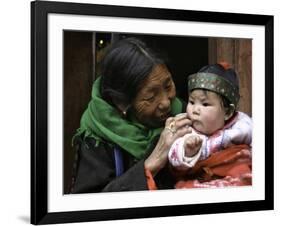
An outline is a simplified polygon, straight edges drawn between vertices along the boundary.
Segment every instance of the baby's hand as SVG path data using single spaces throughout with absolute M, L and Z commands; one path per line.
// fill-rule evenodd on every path
M 192 136 L 188 136 L 185 140 L 184 142 L 185 152 L 185 156 L 190 157 L 194 156 L 200 149 L 202 144 L 202 140 L 199 136 L 195 135 L 190 135 Z

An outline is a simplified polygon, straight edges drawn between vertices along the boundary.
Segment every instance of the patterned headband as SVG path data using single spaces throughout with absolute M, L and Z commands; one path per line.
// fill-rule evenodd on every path
M 212 73 L 198 72 L 200 73 L 193 74 L 189 76 L 188 77 L 188 88 L 189 94 L 192 90 L 197 89 L 203 89 L 215 92 L 223 96 L 230 101 L 231 104 L 234 104 L 236 110 L 239 100 L 240 97 L 239 92 L 239 88 L 233 84 L 228 80 L 222 77 Z

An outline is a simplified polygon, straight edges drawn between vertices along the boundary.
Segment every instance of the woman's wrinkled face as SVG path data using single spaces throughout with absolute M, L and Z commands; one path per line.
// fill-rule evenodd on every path
M 193 128 L 202 133 L 206 135 L 210 135 L 224 126 L 226 114 L 222 102 L 220 98 L 216 93 L 208 91 L 204 91 L 199 89 L 191 92 L 188 103 L 187 108 L 187 112 L 190 119 L 191 119 Z
M 167 68 L 163 65 L 156 65 L 150 75 L 147 78 L 141 85 L 138 93 L 133 103 L 133 109 L 135 114 L 138 121 L 147 126 L 152 127 L 159 127 L 164 125 L 166 119 L 170 116 L 171 112 L 171 101 L 176 96 L 175 86 L 170 73 Z

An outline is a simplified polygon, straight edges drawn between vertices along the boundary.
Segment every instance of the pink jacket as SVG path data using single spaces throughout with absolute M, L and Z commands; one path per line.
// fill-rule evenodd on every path
M 173 166 L 180 169 L 185 168 L 191 168 L 200 160 L 204 160 L 208 158 L 211 154 L 217 152 L 233 145 L 244 144 L 251 146 L 252 140 L 252 120 L 249 116 L 242 112 L 237 112 L 225 126 L 210 136 L 209 137 L 199 133 L 193 129 L 192 133 L 187 134 L 183 137 L 179 138 L 174 142 L 169 151 L 168 157 L 171 164 Z M 203 140 L 201 148 L 195 156 L 189 157 L 185 156 L 184 145 L 184 139 L 188 136 L 195 134 L 199 135 Z

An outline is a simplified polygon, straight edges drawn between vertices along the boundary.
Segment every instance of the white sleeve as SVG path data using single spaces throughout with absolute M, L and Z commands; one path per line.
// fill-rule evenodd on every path
M 206 147 L 206 140 L 207 140 L 205 136 L 199 135 L 194 132 L 190 133 L 189 133 L 182 137 L 177 139 L 173 144 L 169 151 L 168 155 L 169 161 L 170 162 L 172 166 L 179 168 L 187 169 L 192 167 L 196 164 L 200 157 L 202 152 Z M 198 135 L 203 141 L 200 149 L 194 156 L 190 157 L 185 156 L 184 143 L 185 139 L 189 137 L 189 136 Z
M 236 123 L 231 127 L 227 129 L 225 129 L 224 136 L 222 143 L 223 148 L 225 148 L 233 144 L 247 144 L 251 146 L 252 144 L 252 129 L 253 125 L 252 124 L 252 120 L 249 116 L 242 112 L 239 112 L 238 118 Z

